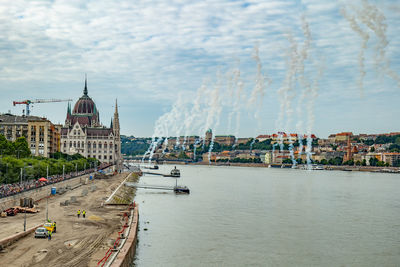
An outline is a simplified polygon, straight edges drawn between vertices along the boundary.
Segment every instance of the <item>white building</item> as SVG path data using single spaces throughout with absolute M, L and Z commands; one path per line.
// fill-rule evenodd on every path
M 99 112 L 93 100 L 88 96 L 87 83 L 85 79 L 85 85 L 83 95 L 75 104 L 72 112 L 69 104 L 68 107 L 67 116 L 65 122 L 65 126 L 61 128 L 61 152 L 72 155 L 78 153 L 86 157 L 90 157 L 98 159 L 100 162 L 109 163 L 114 163 L 120 165 L 122 161 L 121 150 L 119 116 L 118 112 L 117 101 L 115 103 L 115 109 L 114 118 L 109 128 L 102 125 L 99 118 Z

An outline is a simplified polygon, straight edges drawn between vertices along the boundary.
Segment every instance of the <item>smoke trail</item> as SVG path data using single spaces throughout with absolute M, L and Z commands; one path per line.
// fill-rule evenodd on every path
M 375 5 L 369 4 L 367 0 L 362 0 L 362 10 L 358 10 L 358 16 L 362 23 L 368 27 L 369 29 L 373 31 L 378 40 L 378 42 L 375 48 L 375 57 L 374 59 L 376 68 L 382 68 L 382 72 L 386 74 L 398 83 L 398 87 L 400 87 L 400 78 L 390 67 L 390 61 L 386 56 L 386 52 L 385 50 L 388 43 L 386 36 L 387 25 L 385 24 L 386 18 L 384 13 L 379 10 Z
M 187 136 L 189 135 L 189 131 L 193 131 L 191 132 L 193 133 L 195 126 L 195 122 L 198 120 L 202 113 L 201 104 L 202 99 L 204 96 L 205 92 L 207 89 L 204 83 L 204 81 L 201 87 L 197 89 L 196 96 L 194 100 L 193 105 L 190 112 L 188 114 L 189 117 L 184 120 L 185 135 L 184 138 L 183 145 L 185 145 L 187 140 Z
M 222 109 L 221 105 L 220 104 L 220 96 L 219 96 L 221 84 L 220 74 L 218 71 L 217 78 L 217 82 L 211 94 L 210 110 L 207 117 L 206 126 L 207 130 L 213 123 L 214 125 L 214 130 L 215 132 L 218 127 L 220 122 L 220 116 Z M 212 133 L 212 137 L 208 153 L 208 159 L 210 163 L 211 158 L 211 154 L 214 144 L 215 135 L 213 131 Z
M 365 61 L 364 54 L 367 47 L 367 45 L 369 38 L 369 34 L 362 30 L 362 29 L 356 21 L 355 17 L 348 14 L 346 10 L 343 8 L 341 8 L 340 12 L 346 20 L 350 23 L 350 27 L 360 36 L 362 40 L 361 44 L 361 48 L 359 52 L 358 59 L 360 75 L 358 83 L 360 91 L 360 96 L 363 97 L 364 93 L 363 84 L 364 78 L 366 74 L 364 62 Z
M 318 71 L 317 75 L 314 78 L 313 83 L 311 89 L 311 95 L 308 99 L 307 112 L 308 116 L 307 133 L 307 146 L 306 150 L 307 168 L 311 170 L 312 146 L 312 130 L 314 125 L 315 119 L 314 111 L 315 101 L 318 96 L 319 87 L 319 83 L 318 82 L 321 77 L 323 73 L 323 64 L 319 60 L 319 64 L 315 66 Z
M 309 56 L 309 51 L 311 47 L 311 43 L 312 39 L 310 31 L 308 22 L 306 20 L 304 14 L 301 19 L 302 21 L 302 28 L 303 34 L 305 38 L 302 48 L 300 52 L 299 67 L 298 65 L 299 82 L 301 86 L 301 93 L 300 95 L 296 113 L 298 118 L 296 125 L 296 129 L 298 134 L 299 150 L 299 156 L 301 156 L 303 149 L 303 135 L 304 131 L 303 126 L 303 113 L 304 103 L 306 99 L 306 95 L 310 92 L 310 84 L 308 80 L 305 76 L 305 62 Z
M 297 162 L 295 159 L 294 155 L 294 151 L 293 140 L 291 135 L 289 135 L 289 149 L 290 155 L 292 162 L 292 168 L 294 168 L 296 166 Z
M 241 97 L 243 90 L 244 84 L 240 79 L 240 72 L 238 72 L 238 78 L 236 95 L 235 110 L 234 110 L 236 114 L 236 127 L 234 132 L 235 138 L 235 142 L 233 146 L 234 148 L 237 144 L 240 126 L 240 114 L 241 116 L 240 109 Z
M 234 90 L 237 83 L 237 74 L 239 71 L 238 69 L 234 69 L 232 73 L 228 73 L 228 78 L 227 91 L 227 95 L 226 99 L 230 99 L 229 100 L 228 108 L 229 106 L 231 109 L 228 116 L 228 125 L 227 129 L 229 134 L 231 133 L 232 127 L 232 121 L 234 113 L 235 108 L 234 103 L 235 105 L 234 94 Z
M 286 62 L 287 69 L 285 79 L 282 86 L 279 88 L 278 92 L 280 103 L 280 109 L 277 123 L 276 124 L 281 132 L 282 128 L 288 130 L 292 120 L 293 110 L 292 105 L 292 101 L 295 95 L 294 89 L 296 80 L 296 75 L 298 71 L 298 63 L 299 59 L 298 52 L 298 46 L 296 42 L 291 34 L 287 34 L 287 38 L 290 44 L 290 48 L 287 53 Z M 283 137 L 285 133 L 278 132 L 278 136 L 280 148 L 281 152 L 283 149 Z M 285 118 L 286 120 L 285 128 L 283 126 L 283 122 Z
M 257 44 L 254 48 L 254 52 L 252 58 L 256 61 L 257 69 L 256 80 L 255 85 L 250 97 L 249 102 L 249 106 L 253 106 L 256 105 L 256 110 L 254 114 L 255 119 L 257 120 L 258 126 L 260 126 L 260 111 L 262 107 L 263 103 L 263 99 L 265 94 L 265 80 L 264 76 L 262 72 L 262 66 L 261 61 L 259 55 L 259 48 Z

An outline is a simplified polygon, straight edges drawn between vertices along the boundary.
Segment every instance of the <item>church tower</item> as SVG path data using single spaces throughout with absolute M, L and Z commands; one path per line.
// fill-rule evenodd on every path
M 122 162 L 121 149 L 120 130 L 119 116 L 118 111 L 118 109 L 117 98 L 115 102 L 115 107 L 114 118 L 112 122 L 113 132 L 114 132 L 115 144 L 115 157 L 117 168 L 117 170 L 121 170 L 122 168 Z

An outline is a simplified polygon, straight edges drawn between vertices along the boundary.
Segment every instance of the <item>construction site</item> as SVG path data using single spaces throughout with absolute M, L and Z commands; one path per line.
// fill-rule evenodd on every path
M 26 210 L 34 213 L 24 213 L 24 209 L 14 216 L 8 216 L 3 213 L 0 219 L 0 261 L 2 266 L 111 266 L 128 266 L 126 263 L 130 247 L 135 248 L 137 225 L 137 208 L 134 203 L 135 188 L 124 186 L 124 182 L 137 182 L 140 173 L 129 172 L 115 173 L 104 174 L 85 175 L 67 185 L 52 185 L 57 188 L 57 192 L 38 199 L 33 199 L 34 207 Z M 48 220 L 57 224 L 57 231 L 51 234 L 51 239 L 45 238 L 35 238 L 35 229 L 43 225 Z M 134 241 L 127 248 L 122 245 L 133 235 Z M 82 214 L 78 218 L 78 210 L 85 211 L 85 219 Z M 130 228 L 135 225 L 134 229 Z

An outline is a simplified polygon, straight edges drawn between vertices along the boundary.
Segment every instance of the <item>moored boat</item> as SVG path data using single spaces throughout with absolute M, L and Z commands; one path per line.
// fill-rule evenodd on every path
M 189 194 L 190 192 L 189 188 L 185 186 L 175 186 L 174 188 L 174 192 L 180 194 L 178 193 L 183 194 Z

